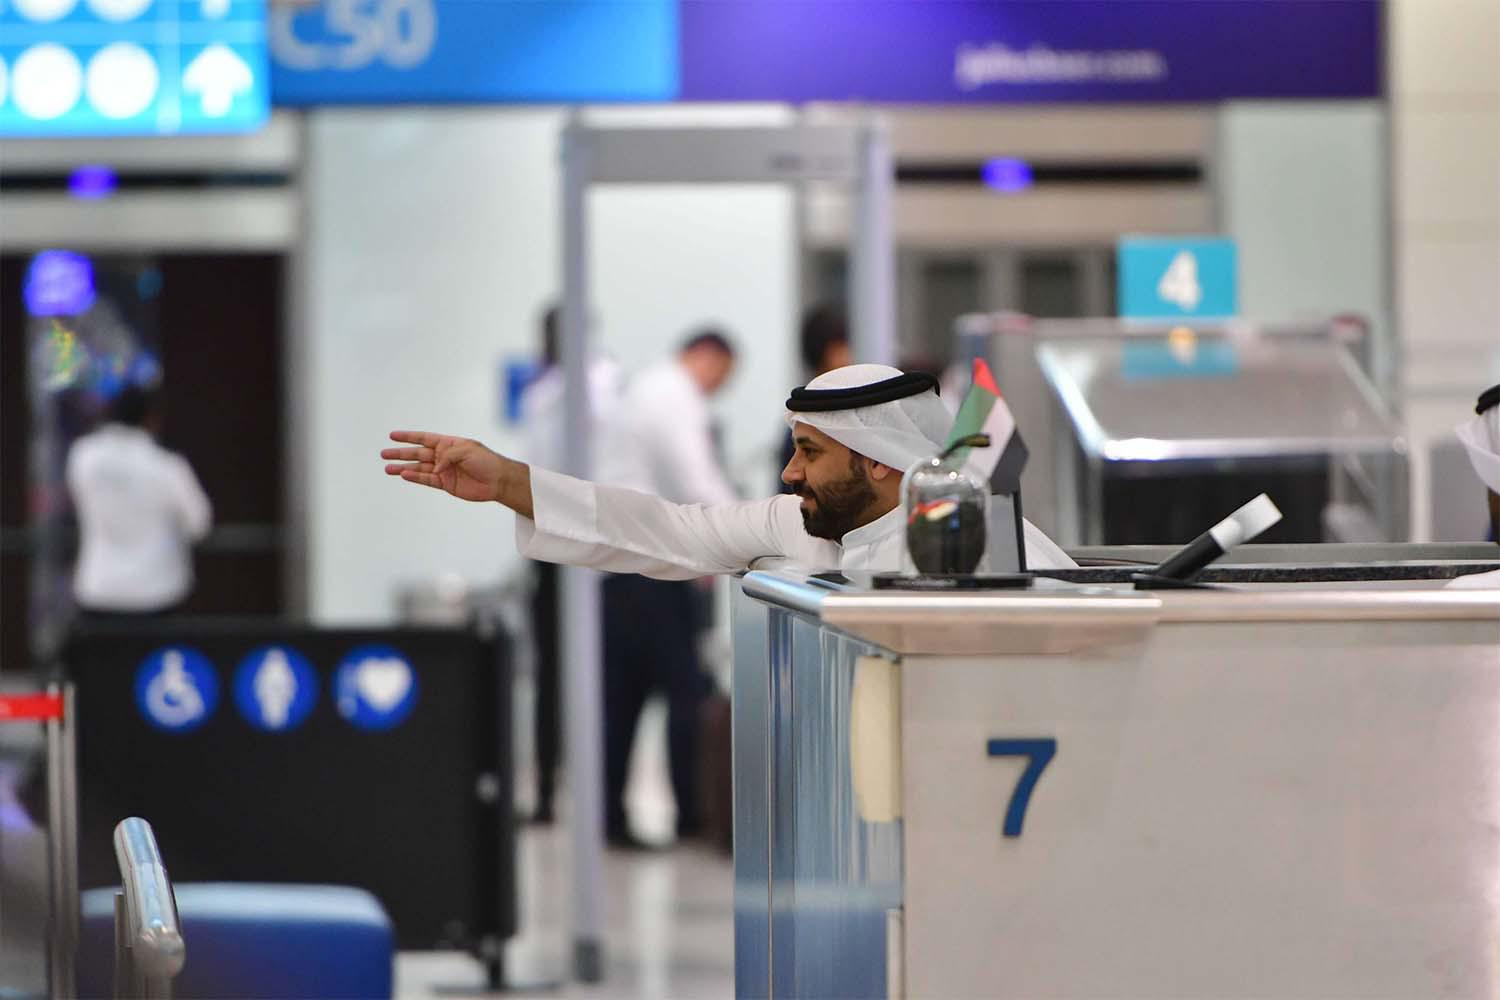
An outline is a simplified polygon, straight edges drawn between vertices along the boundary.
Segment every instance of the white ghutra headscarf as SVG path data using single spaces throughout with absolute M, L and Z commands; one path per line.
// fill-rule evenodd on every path
M 912 465 L 938 454 L 953 422 L 953 415 L 938 396 L 936 377 L 918 373 L 908 374 L 888 365 L 856 364 L 832 370 L 810 381 L 806 386 L 792 390 L 785 417 L 789 426 L 805 422 L 857 453 L 903 472 Z
M 1456 428 L 1457 435 L 1465 447 L 1476 473 L 1490 490 L 1500 494 L 1500 385 L 1496 385 L 1481 395 L 1474 419 Z
M 1456 428 L 1456 434 L 1465 447 L 1477 475 L 1490 490 L 1500 495 L 1500 384 L 1488 390 L 1479 397 L 1475 418 Z M 1458 577 L 1448 583 L 1448 588 L 1467 589 L 1500 589 L 1500 571 Z

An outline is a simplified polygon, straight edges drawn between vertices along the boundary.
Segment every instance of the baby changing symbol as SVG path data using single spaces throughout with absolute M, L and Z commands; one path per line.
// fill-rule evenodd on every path
M 416 700 L 417 686 L 415 674 L 407 660 L 395 650 L 385 646 L 372 645 L 356 648 L 341 661 L 336 677 L 336 698 L 339 714 L 357 727 L 374 730 L 389 729 L 401 723 L 410 712 Z
M 270 732 L 284 731 L 300 725 L 311 712 L 316 702 L 318 681 L 315 672 L 306 659 L 292 649 L 279 646 L 269 646 L 254 650 L 241 661 L 235 676 L 235 699 L 241 713 L 254 727 Z
M 154 653 L 146 659 L 137 673 L 135 691 L 138 706 L 148 722 L 160 729 L 181 732 L 195 728 L 208 718 L 217 707 L 218 685 L 212 665 L 204 655 L 188 647 L 168 647 Z

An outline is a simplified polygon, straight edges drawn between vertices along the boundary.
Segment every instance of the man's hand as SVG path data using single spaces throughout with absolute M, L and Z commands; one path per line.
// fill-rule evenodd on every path
M 390 462 L 385 468 L 387 474 L 444 491 L 461 499 L 477 502 L 497 501 L 526 517 L 533 516 L 529 467 L 494 452 L 474 440 L 423 432 L 392 431 L 389 438 L 416 447 L 386 448 L 380 456 Z

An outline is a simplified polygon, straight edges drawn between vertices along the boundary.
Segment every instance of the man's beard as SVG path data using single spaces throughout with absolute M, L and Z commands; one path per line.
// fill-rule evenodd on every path
M 813 510 L 802 509 L 801 513 L 807 533 L 814 537 L 837 541 L 860 525 L 860 517 L 877 499 L 867 473 L 860 465 L 858 456 L 852 456 L 849 473 L 846 478 L 813 490 L 805 481 L 795 484 L 794 491 L 798 496 L 812 498 L 817 504 Z

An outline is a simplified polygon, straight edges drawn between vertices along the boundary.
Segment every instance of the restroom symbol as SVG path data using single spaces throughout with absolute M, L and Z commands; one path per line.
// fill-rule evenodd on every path
M 256 728 L 269 732 L 289 730 L 301 724 L 310 714 L 317 701 L 318 681 L 316 673 L 306 659 L 295 651 L 283 646 L 268 646 L 254 650 L 243 659 L 237 669 L 234 686 L 235 700 L 242 716 Z

